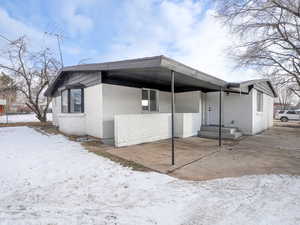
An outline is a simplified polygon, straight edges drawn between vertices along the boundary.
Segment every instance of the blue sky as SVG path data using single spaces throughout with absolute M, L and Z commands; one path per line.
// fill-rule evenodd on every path
M 233 38 L 214 16 L 215 14 L 213 6 L 209 0 L 92 0 L 54 0 L 50 1 L 34 0 L 1 0 L 0 11 L 0 34 L 4 35 L 10 39 L 14 39 L 25 34 L 30 40 L 33 48 L 48 46 L 56 50 L 57 46 L 54 36 L 46 35 L 45 32 L 62 34 L 64 38 L 62 43 L 64 63 L 68 65 L 78 64 L 82 60 L 86 63 L 100 62 L 123 59 L 159 55 L 165 55 L 205 72 L 230 81 L 246 80 L 254 78 L 252 71 L 233 71 L 233 63 L 226 55 L 224 50 L 231 44 Z M 0 47 L 5 46 L 5 41 L 0 39 Z

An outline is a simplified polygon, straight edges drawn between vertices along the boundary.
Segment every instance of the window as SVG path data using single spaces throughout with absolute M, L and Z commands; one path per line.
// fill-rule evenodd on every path
M 149 111 L 149 100 L 148 93 L 149 95 L 149 90 L 146 90 L 142 89 L 142 110 L 145 111 Z
M 61 112 L 63 113 L 67 113 L 68 111 L 68 90 L 64 90 L 63 92 L 62 90 L 61 101 Z
M 158 111 L 158 99 L 157 101 L 158 92 L 156 90 L 146 89 L 142 89 L 142 103 L 141 101 L 142 107 L 142 111 L 154 112 Z
M 263 110 L 263 93 L 258 91 L 257 92 L 257 112 L 262 112 Z
M 296 114 L 296 112 L 294 111 L 287 111 L 286 115 L 287 114 Z
M 61 105 L 61 112 L 64 113 L 82 113 L 84 112 L 83 95 L 83 89 L 75 88 L 77 89 L 67 89 L 63 91 L 62 90 Z
M 73 113 L 78 113 L 82 112 L 82 89 L 70 89 L 70 112 Z
M 282 110 L 277 113 L 281 114 L 284 114 L 284 110 Z

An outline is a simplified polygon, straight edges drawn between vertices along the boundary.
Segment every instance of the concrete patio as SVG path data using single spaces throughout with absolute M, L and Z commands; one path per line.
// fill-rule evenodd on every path
M 206 138 L 193 137 L 182 139 L 176 139 L 176 151 L 175 166 L 171 166 L 171 155 L 170 140 L 166 140 L 120 148 L 104 145 L 96 148 L 92 151 L 104 151 L 127 160 L 133 161 L 153 170 L 183 179 L 194 180 L 205 180 L 226 177 L 237 177 L 245 175 L 260 174 L 283 174 L 300 175 L 300 129 L 296 127 L 275 127 L 255 136 L 247 136 L 238 141 L 224 141 L 222 148 L 219 148 L 217 140 L 205 139 Z

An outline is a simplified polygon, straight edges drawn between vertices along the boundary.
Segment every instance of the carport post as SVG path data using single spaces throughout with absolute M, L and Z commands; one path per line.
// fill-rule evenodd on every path
M 219 96 L 219 146 L 223 145 L 222 144 L 222 87 L 220 87 Z
M 175 109 L 174 104 L 175 106 L 174 99 L 174 71 L 171 71 L 171 92 L 172 90 L 171 97 L 171 121 L 172 137 L 172 165 L 176 164 L 175 163 L 175 159 L 174 144 L 174 113 Z

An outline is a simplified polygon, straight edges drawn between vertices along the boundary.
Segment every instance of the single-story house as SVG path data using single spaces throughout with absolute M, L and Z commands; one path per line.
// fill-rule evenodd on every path
M 5 99 L 0 99 L 0 115 L 1 115 L 5 113 L 5 109 L 6 101 Z
M 116 146 L 124 146 L 170 138 L 173 130 L 175 136 L 181 138 L 215 132 L 213 128 L 221 122 L 222 128 L 237 128 L 243 135 L 254 135 L 272 126 L 273 116 L 273 100 L 276 94 L 270 81 L 265 79 L 255 80 L 239 83 L 230 83 L 197 70 L 164 56 L 157 56 L 136 59 L 102 63 L 80 65 L 65 67 L 59 71 L 56 78 L 46 91 L 44 95 L 53 97 L 52 105 L 53 109 L 53 122 L 62 132 L 73 135 L 89 135 L 100 138 L 105 141 L 113 140 Z M 235 131 L 221 130 L 225 133 Z M 172 121 L 174 121 L 174 129 L 172 129 Z M 171 114 L 173 108 L 175 114 Z

